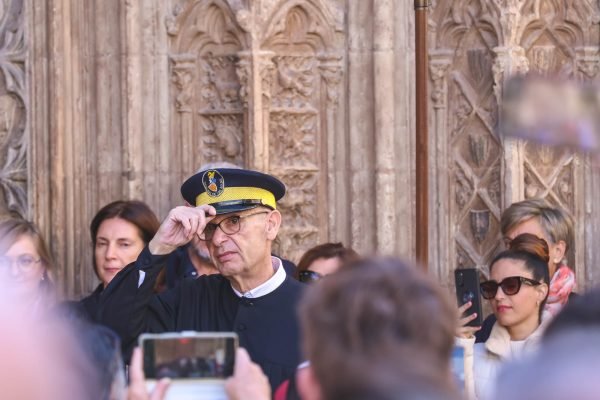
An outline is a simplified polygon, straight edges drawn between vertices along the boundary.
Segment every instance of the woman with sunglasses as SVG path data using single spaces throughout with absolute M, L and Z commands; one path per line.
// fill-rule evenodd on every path
M 529 233 L 543 239 L 548 243 L 549 251 L 549 257 L 548 266 L 551 279 L 550 284 L 549 294 L 545 307 L 552 315 L 556 315 L 575 293 L 576 280 L 574 270 L 567 265 L 567 256 L 573 241 L 573 220 L 565 210 L 553 206 L 543 199 L 529 199 L 514 203 L 503 212 L 501 219 L 501 230 L 506 248 L 508 248 L 512 239 L 523 233 Z M 485 342 L 489 336 L 496 320 L 493 314 L 485 319 L 481 328 L 476 334 L 476 342 Z
M 551 315 L 543 310 L 548 294 L 550 281 L 548 268 L 549 250 L 547 243 L 542 239 L 530 234 L 522 234 L 512 240 L 509 249 L 496 256 L 490 264 L 490 280 L 480 283 L 481 295 L 489 301 L 494 314 L 497 319 L 486 342 L 476 344 L 473 329 L 464 327 L 470 317 L 462 318 L 459 323 L 460 327 L 457 331 L 457 345 L 464 348 L 465 386 L 469 398 L 481 400 L 490 398 L 494 391 L 496 376 L 500 366 L 507 360 L 515 358 L 534 349 L 542 334 L 544 325 L 548 322 Z
M 5 293 L 7 292 L 22 305 L 30 309 L 33 314 L 37 314 L 46 310 L 55 304 L 54 297 L 55 266 L 47 246 L 38 228 L 32 223 L 22 219 L 9 219 L 0 223 L 0 283 L 7 286 L 1 290 Z
M 302 257 L 297 267 L 297 279 L 304 283 L 309 283 L 317 280 L 324 276 L 334 273 L 345 263 L 359 258 L 358 254 L 351 248 L 344 247 L 342 243 L 325 243 L 316 246 L 308 250 Z

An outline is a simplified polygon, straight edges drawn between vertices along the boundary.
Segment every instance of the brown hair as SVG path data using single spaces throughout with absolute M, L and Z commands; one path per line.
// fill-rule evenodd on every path
M 319 382 L 325 399 L 345 398 L 350 386 L 354 389 L 368 387 L 372 384 L 364 370 L 376 366 L 389 366 L 410 363 L 415 359 L 424 360 L 422 369 L 418 371 L 420 376 L 436 376 L 445 382 L 449 375 L 449 361 L 452 349 L 455 326 L 455 310 L 440 287 L 416 267 L 393 258 L 375 258 L 352 263 L 337 273 L 334 279 L 325 279 L 307 289 L 300 304 L 300 315 L 304 349 Z
M 45 276 L 53 285 L 56 281 L 57 269 L 52 256 L 47 246 L 39 229 L 33 223 L 22 219 L 12 218 L 0 222 L 0 254 L 6 254 L 10 247 L 22 237 L 27 236 L 31 238 L 45 268 Z
M 524 233 L 516 237 L 510 242 L 508 250 L 502 252 L 496 256 L 490 264 L 489 269 L 491 273 L 493 267 L 500 259 L 507 259 L 523 261 L 525 269 L 531 272 L 534 280 L 542 282 L 550 286 L 550 280 L 548 264 L 549 258 L 549 248 L 547 242 L 543 239 L 532 234 Z M 539 308 L 540 320 L 547 299 L 544 299 Z
M 94 217 L 90 225 L 90 230 L 93 246 L 95 249 L 98 230 L 103 221 L 113 218 L 120 218 L 136 226 L 139 234 L 144 243 L 148 244 L 159 228 L 160 222 L 154 213 L 145 202 L 133 200 L 119 200 L 108 204 L 101 208 Z M 97 273 L 95 258 L 93 256 L 93 263 L 94 271 Z
M 569 214 L 561 208 L 553 207 L 550 203 L 543 199 L 529 199 L 511 204 L 502 214 L 501 219 L 501 232 L 505 236 L 518 225 L 532 218 L 537 218 L 547 237 L 554 243 L 564 241 L 566 245 L 565 253 L 567 253 L 573 244 L 573 220 Z
M 323 258 L 323 259 L 340 258 L 342 265 L 348 262 L 357 260 L 359 256 L 352 248 L 344 247 L 342 243 L 338 242 L 339 243 L 326 243 L 315 246 L 304 253 L 300 260 L 296 269 L 296 272 L 304 271 L 308 269 L 315 260 Z

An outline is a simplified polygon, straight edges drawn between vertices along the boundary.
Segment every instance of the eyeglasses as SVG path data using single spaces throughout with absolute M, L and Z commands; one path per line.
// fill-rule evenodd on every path
M 308 270 L 303 270 L 298 273 L 299 281 L 304 283 L 308 283 L 316 281 L 322 278 L 324 276 L 316 272 Z
M 517 294 L 520 290 L 522 284 L 526 284 L 532 286 L 539 286 L 541 283 L 535 280 L 518 276 L 512 276 L 504 279 L 499 283 L 493 280 L 491 280 L 480 283 L 480 288 L 482 297 L 488 300 L 492 299 L 496 296 L 498 288 L 501 287 L 504 294 L 511 296 Z
M 266 211 L 262 212 L 240 216 L 238 215 L 234 215 L 224 219 L 218 223 L 208 223 L 205 228 L 203 232 L 199 235 L 199 239 L 205 241 L 211 241 L 218 227 L 227 235 L 231 235 L 235 234 L 239 232 L 241 228 L 241 219 L 253 216 L 263 214 L 268 214 L 270 211 Z
M 0 268 L 7 268 L 11 266 L 15 263 L 22 272 L 26 272 L 32 269 L 34 266 L 42 261 L 41 258 L 36 259 L 31 255 L 24 254 L 26 255 L 21 255 L 14 259 L 6 256 L 0 256 Z

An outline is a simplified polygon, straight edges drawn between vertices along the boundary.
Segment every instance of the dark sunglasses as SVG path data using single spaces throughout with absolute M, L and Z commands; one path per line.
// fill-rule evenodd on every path
M 316 272 L 308 270 L 304 270 L 299 272 L 299 281 L 304 283 L 308 283 L 316 281 L 322 278 L 322 275 Z
M 531 286 L 537 286 L 541 284 L 541 283 L 535 280 L 523 277 L 517 276 L 512 276 L 504 279 L 499 283 L 493 280 L 491 280 L 480 283 L 480 288 L 482 297 L 488 300 L 493 299 L 496 295 L 498 288 L 501 287 L 504 294 L 511 296 L 517 294 L 520 290 L 522 283 L 527 284 Z

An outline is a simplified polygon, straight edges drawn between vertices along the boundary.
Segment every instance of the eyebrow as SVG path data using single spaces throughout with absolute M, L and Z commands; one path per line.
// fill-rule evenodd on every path
M 134 241 L 135 239 L 128 238 L 123 237 L 121 238 L 114 239 L 118 242 L 119 241 Z M 110 239 L 103 237 L 97 237 L 96 240 L 96 242 L 104 241 L 109 243 Z

